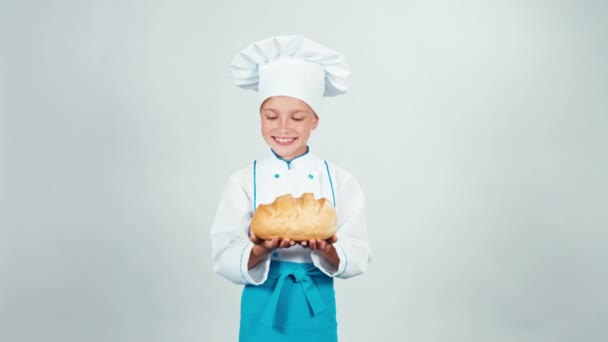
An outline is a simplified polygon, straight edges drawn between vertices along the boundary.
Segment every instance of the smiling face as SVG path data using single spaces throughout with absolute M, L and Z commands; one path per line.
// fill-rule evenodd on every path
M 296 157 L 305 153 L 307 149 L 307 143 L 312 131 L 317 127 L 319 119 L 312 109 L 304 102 L 298 99 L 286 96 L 274 96 L 267 99 L 260 107 L 262 136 L 266 142 L 278 156 L 288 161 L 292 160 Z

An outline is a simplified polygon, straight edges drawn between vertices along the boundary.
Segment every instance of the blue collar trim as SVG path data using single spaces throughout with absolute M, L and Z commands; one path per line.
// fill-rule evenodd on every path
M 308 154 L 310 149 L 309 146 L 306 146 L 306 152 L 290 160 L 289 161 L 284 159 L 277 154 L 276 153 L 275 151 L 271 149 L 271 151 L 276 158 L 286 163 L 289 170 L 291 166 L 291 162 Z

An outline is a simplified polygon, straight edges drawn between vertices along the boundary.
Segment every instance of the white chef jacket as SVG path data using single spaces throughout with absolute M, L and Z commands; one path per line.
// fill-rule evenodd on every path
M 371 260 L 371 255 L 366 226 L 364 207 L 364 196 L 358 183 L 349 172 L 331 163 L 320 159 L 308 151 L 304 154 L 290 161 L 285 161 L 269 150 L 268 155 L 239 170 L 230 176 L 225 186 L 210 233 L 212 245 L 215 272 L 233 282 L 239 284 L 263 284 L 267 278 L 271 260 L 305 263 L 312 263 L 328 276 L 342 278 L 349 278 L 365 272 L 367 265 Z M 283 249 L 277 249 L 254 267 L 248 270 L 248 261 L 253 244 L 249 239 L 251 218 L 257 205 L 272 203 L 276 197 L 287 194 L 298 197 L 305 192 L 313 192 L 316 198 L 326 198 L 335 205 L 338 224 L 337 241 L 334 245 L 340 260 L 338 267 L 331 264 L 317 251 L 312 251 L 299 245 Z

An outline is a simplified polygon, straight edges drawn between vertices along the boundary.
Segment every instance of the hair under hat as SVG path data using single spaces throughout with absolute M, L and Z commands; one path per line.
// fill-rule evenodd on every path
M 322 97 L 336 96 L 346 93 L 347 87 L 345 79 L 351 73 L 343 55 L 301 35 L 279 36 L 268 38 L 252 43 L 236 55 L 231 64 L 232 77 L 235 84 L 244 89 L 257 91 L 260 106 L 267 98 L 274 96 L 288 96 L 300 99 L 308 104 L 318 114 Z

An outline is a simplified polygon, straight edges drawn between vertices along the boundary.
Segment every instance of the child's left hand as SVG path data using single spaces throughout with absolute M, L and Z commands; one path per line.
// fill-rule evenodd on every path
M 324 240 L 320 239 L 316 239 L 305 241 L 300 241 L 299 243 L 302 247 L 309 248 L 312 250 L 318 250 L 323 253 L 329 253 L 333 247 L 332 244 L 336 242 L 337 238 L 334 234 L 333 236 L 329 238 Z
M 307 241 L 302 241 L 298 243 L 303 247 L 308 248 L 312 250 L 318 250 L 322 254 L 325 259 L 336 267 L 339 267 L 340 259 L 333 245 L 338 239 L 335 235 L 325 240 L 320 239 L 316 239 Z

